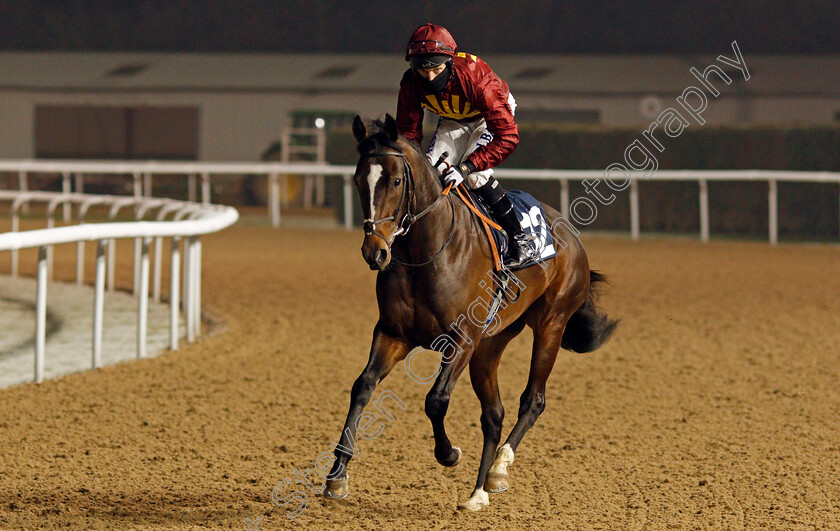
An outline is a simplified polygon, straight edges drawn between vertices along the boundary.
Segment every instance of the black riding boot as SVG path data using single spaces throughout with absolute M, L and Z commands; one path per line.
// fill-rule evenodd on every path
M 525 264 L 534 254 L 534 249 L 530 238 L 523 232 L 511 202 L 503 188 L 493 176 L 487 183 L 476 190 L 490 208 L 495 219 L 507 233 L 510 250 L 509 256 L 503 265 L 509 268 L 518 268 Z

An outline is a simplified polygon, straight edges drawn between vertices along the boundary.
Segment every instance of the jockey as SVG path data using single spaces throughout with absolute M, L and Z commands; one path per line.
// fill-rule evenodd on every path
M 497 76 L 486 63 L 476 56 L 457 51 L 457 45 L 449 32 L 441 26 L 426 24 L 414 31 L 410 38 L 405 58 L 411 65 L 401 80 L 396 121 L 401 135 L 419 144 L 422 140 L 423 109 L 440 116 L 436 129 L 426 155 L 435 163 L 445 151 L 449 153 L 451 163 L 441 176 L 445 186 L 452 182 L 455 187 L 464 181 L 481 196 L 507 234 L 511 251 L 504 265 L 515 268 L 521 266 L 533 255 L 533 249 L 530 238 L 524 234 L 511 202 L 501 185 L 493 176 L 493 168 L 506 159 L 514 150 L 519 141 L 518 128 L 514 120 L 515 101 L 506 83 Z

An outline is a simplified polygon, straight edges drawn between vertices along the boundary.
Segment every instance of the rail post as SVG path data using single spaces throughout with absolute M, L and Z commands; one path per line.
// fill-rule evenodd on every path
M 19 187 L 20 192 L 28 192 L 28 178 L 26 170 L 20 170 L 18 173 Z M 25 213 L 29 213 L 28 203 L 23 205 L 22 211 Z
M 183 252 L 184 257 L 183 272 L 183 290 L 182 303 L 186 330 L 187 342 L 192 343 L 196 339 L 193 332 L 192 321 L 193 317 L 192 294 L 193 285 L 192 280 L 192 271 L 193 255 L 191 238 L 185 236 Z
M 209 173 L 203 172 L 201 175 L 201 188 L 202 204 L 210 204 L 211 200 L 211 193 L 210 180 Z
M 631 238 L 634 240 L 639 240 L 640 236 L 639 196 L 637 180 L 633 179 L 630 186 L 630 204 L 631 226 Z
M 68 172 L 62 172 L 62 193 L 67 194 L 71 194 L 71 174 Z M 71 217 L 71 205 L 69 202 L 65 202 L 62 206 L 63 215 L 63 219 L 65 222 L 69 222 Z
M 170 294 L 170 349 L 174 351 L 178 349 L 179 341 L 179 304 L 180 257 L 179 242 L 180 238 L 173 236 L 171 250 Z
M 772 245 L 776 245 L 778 241 L 778 209 L 777 186 L 777 181 L 772 179 L 769 182 L 768 202 L 769 218 L 768 222 L 769 228 L 769 243 Z
M 22 211 L 29 203 L 25 203 L 18 205 L 17 202 L 13 202 L 12 207 L 11 232 L 19 232 L 20 226 L 20 218 L 18 210 L 19 205 Z M 11 270 L 11 276 L 16 279 L 19 275 L 19 252 L 16 248 L 11 251 L 11 262 L 10 266 Z
M 560 207 L 561 215 L 564 219 L 569 220 L 569 183 L 567 179 L 560 179 Z
M 197 181 L 197 177 L 195 173 L 191 173 L 188 177 L 188 202 L 195 202 L 196 198 Z
M 708 242 L 710 237 L 709 222 L 708 186 L 706 179 L 699 179 L 699 203 L 700 225 L 700 238 L 703 243 Z
M 153 273 L 152 292 L 153 301 L 157 303 L 160 302 L 161 296 L 162 257 L 163 247 L 162 237 L 156 237 L 155 240 Z
M 97 245 L 97 251 L 95 273 L 94 305 L 93 326 L 93 337 L 92 368 L 98 368 L 101 364 L 102 342 L 103 330 L 105 280 L 106 273 L 105 264 L 105 249 L 109 240 L 100 240 Z
M 272 226 L 276 228 L 280 226 L 281 218 L 280 187 L 278 174 L 273 172 L 269 174 L 268 185 L 268 196 L 270 217 Z
M 134 271 L 132 293 L 137 297 L 139 290 L 140 261 L 141 257 L 142 248 L 141 238 L 134 238 Z M 142 198 L 143 194 L 142 189 L 142 174 L 139 172 L 133 172 L 133 197 L 138 200 Z M 135 206 L 135 210 L 139 207 Z
M 48 276 L 47 255 L 47 246 L 41 246 L 38 252 L 37 281 L 36 304 L 36 344 L 34 366 L 34 379 L 36 383 L 41 383 L 44 378 L 45 350 L 46 328 L 46 309 Z
M 200 237 L 194 235 L 194 244 L 193 246 L 195 255 L 193 264 L 194 270 L 193 276 L 194 282 L 193 296 L 194 298 L 194 333 L 197 338 L 201 332 L 201 288 L 202 268 L 201 264 L 202 260 L 202 243 Z
M 143 358 L 147 356 L 146 345 L 148 325 L 149 282 L 149 249 L 152 238 L 141 238 L 141 249 L 139 279 L 138 304 L 138 321 L 137 344 L 137 358 Z
M 351 185 L 352 175 L 346 174 L 342 176 L 344 180 L 343 187 L 344 222 L 344 228 L 351 231 L 353 222 L 352 199 L 352 183 Z
M 140 293 L 140 271 L 142 256 L 142 238 L 134 238 L 134 270 L 132 292 L 135 297 Z
M 113 292 L 115 289 L 115 280 L 116 258 L 116 239 L 110 239 L 108 244 L 107 273 L 107 288 L 109 292 Z
M 75 283 L 80 286 L 83 285 L 84 279 L 84 264 L 85 244 L 82 240 L 77 243 L 76 271 L 76 278 Z
M 133 180 L 132 185 L 133 195 L 136 199 L 140 199 L 142 196 L 142 189 L 141 172 L 135 172 L 132 174 Z

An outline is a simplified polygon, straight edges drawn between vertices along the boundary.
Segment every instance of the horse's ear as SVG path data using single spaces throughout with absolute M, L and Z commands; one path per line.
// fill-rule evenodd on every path
M 353 122 L 352 127 L 353 132 L 354 136 L 358 142 L 362 142 L 368 135 L 367 127 L 365 125 L 359 115 L 356 115 Z
M 397 124 L 394 118 L 390 114 L 386 114 L 386 116 L 384 124 L 386 133 L 391 141 L 396 142 L 399 136 Z

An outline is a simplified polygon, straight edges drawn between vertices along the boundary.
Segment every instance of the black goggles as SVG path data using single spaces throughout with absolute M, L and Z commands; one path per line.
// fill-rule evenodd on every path
M 449 56 L 441 54 L 437 55 L 417 55 L 409 58 L 409 63 L 414 70 L 422 70 L 433 69 L 445 64 L 452 59 Z

